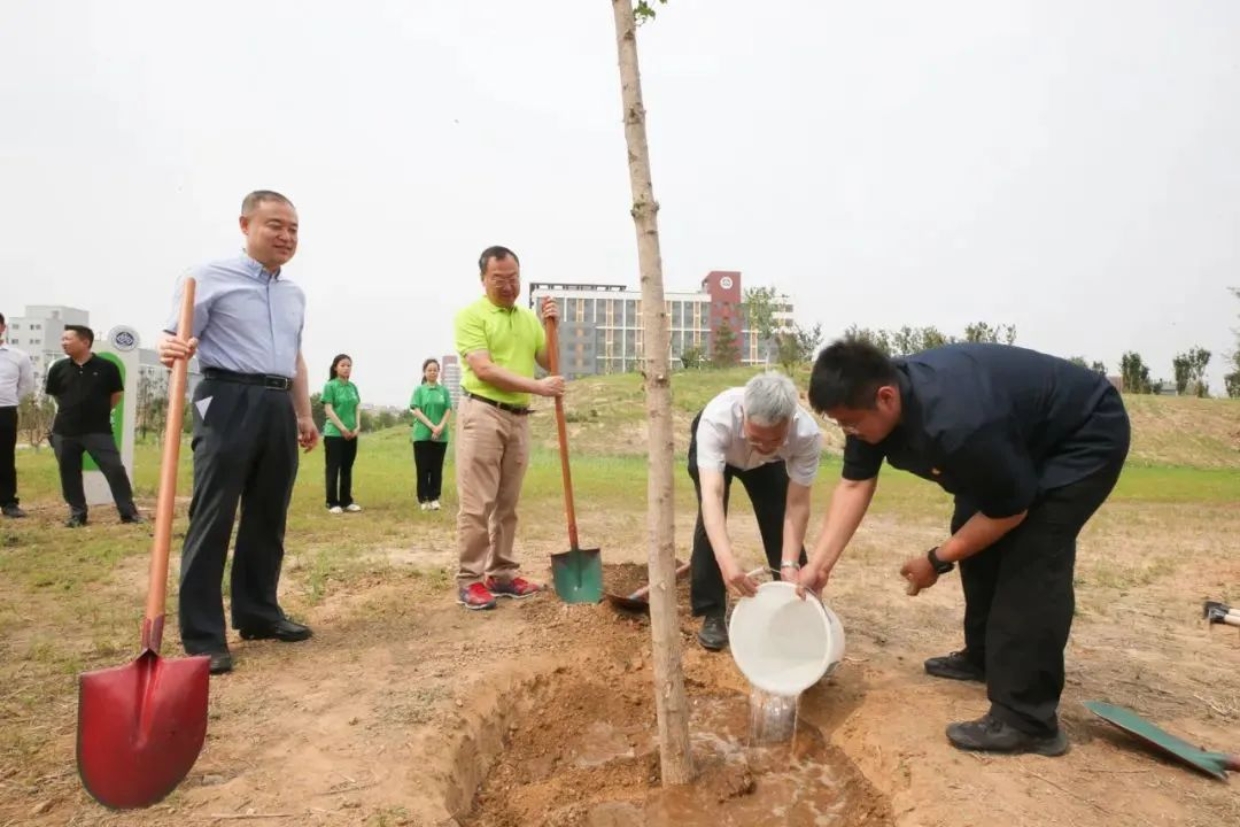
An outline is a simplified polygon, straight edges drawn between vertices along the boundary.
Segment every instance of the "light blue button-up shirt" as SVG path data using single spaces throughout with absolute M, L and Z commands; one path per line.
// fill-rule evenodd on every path
M 193 336 L 198 339 L 197 357 L 202 368 L 214 368 L 249 374 L 263 374 L 294 378 L 304 325 L 305 297 L 301 288 L 276 273 L 272 273 L 246 254 L 212 262 L 195 268 L 188 274 L 196 279 Z M 184 276 L 178 282 L 172 314 L 164 330 L 176 334 L 184 284 Z

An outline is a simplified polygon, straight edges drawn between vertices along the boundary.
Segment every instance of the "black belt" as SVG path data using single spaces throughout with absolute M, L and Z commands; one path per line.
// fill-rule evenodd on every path
M 474 394 L 463 390 L 462 393 L 467 397 L 487 404 L 507 412 L 519 415 L 527 415 L 531 412 L 529 407 L 525 407 L 517 406 Z
M 214 368 L 205 368 L 203 372 L 203 378 L 241 384 L 261 386 L 268 389 L 287 391 L 291 389 L 293 380 L 287 377 L 271 375 L 242 373 Z

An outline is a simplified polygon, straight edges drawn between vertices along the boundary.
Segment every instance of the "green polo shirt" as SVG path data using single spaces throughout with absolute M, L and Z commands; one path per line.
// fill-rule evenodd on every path
M 462 388 L 469 393 L 518 406 L 528 406 L 530 394 L 503 391 L 482 381 L 470 369 L 467 358 L 468 354 L 479 351 L 488 351 L 493 363 L 518 375 L 532 379 L 535 375 L 536 353 L 546 346 L 545 332 L 536 314 L 529 309 L 516 306 L 510 309 L 495 306 L 486 296 L 458 312 L 455 321 L 455 347 L 462 360 Z
M 451 409 L 451 397 L 449 391 L 441 384 L 424 384 L 418 385 L 412 396 L 409 407 L 420 410 L 427 418 L 436 423 L 440 422 L 447 411 Z M 449 430 L 445 428 L 438 438 L 433 437 L 431 429 L 415 417 L 413 421 L 411 437 L 412 441 L 432 441 L 447 442 Z
M 325 405 L 332 404 L 333 411 L 350 432 L 357 429 L 357 414 L 360 398 L 356 385 L 350 381 L 338 379 L 330 379 L 325 386 L 321 396 L 321 402 Z M 323 431 L 324 436 L 338 437 L 343 435 L 331 419 L 327 417 Z

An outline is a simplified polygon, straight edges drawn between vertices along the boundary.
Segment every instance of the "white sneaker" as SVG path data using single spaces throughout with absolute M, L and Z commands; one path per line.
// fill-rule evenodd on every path
M 440 510 L 440 502 L 437 500 L 431 502 L 429 506 L 430 510 L 436 511 Z
M 355 503 L 353 503 L 349 505 L 343 510 L 352 513 L 363 511 L 361 507 Z
M 421 511 L 427 511 L 430 504 L 422 502 L 424 503 L 419 503 L 419 507 Z
M 329 513 L 335 514 L 339 514 L 343 513 L 343 509 L 339 506 L 334 506 L 329 509 Z

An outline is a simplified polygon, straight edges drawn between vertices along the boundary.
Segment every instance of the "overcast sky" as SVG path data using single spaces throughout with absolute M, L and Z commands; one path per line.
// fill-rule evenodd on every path
M 692 289 L 711 268 L 741 270 L 745 286 L 772 285 L 793 295 L 798 320 L 834 334 L 847 326 L 935 325 L 954 333 L 973 320 L 1016 324 L 1021 345 L 1104 361 L 1114 371 L 1123 350 L 1138 349 L 1158 376 L 1171 377 L 1171 356 L 1196 344 L 1216 352 L 1209 376 L 1218 390 L 1240 305 L 1225 289 L 1240 282 L 1240 2 L 1232 0 L 1000 0 L 850 3 L 820 0 L 674 0 L 639 36 L 667 289 Z M 477 0 L 332 3 L 298 0 L 201 3 L 1 0 L 0 22 L 0 312 L 18 316 L 25 304 L 66 304 L 90 310 L 95 325 L 133 324 L 149 345 L 168 314 L 173 282 L 189 265 L 239 250 L 238 201 L 251 188 L 277 188 L 295 201 L 301 216 L 301 250 L 286 270 L 308 293 L 305 350 L 317 388 L 335 352 L 349 352 L 364 400 L 404 404 L 424 357 L 452 351 L 451 313 L 480 293 L 475 260 L 485 245 L 504 243 L 522 255 L 524 282 L 559 279 L 638 285 L 610 0 Z

